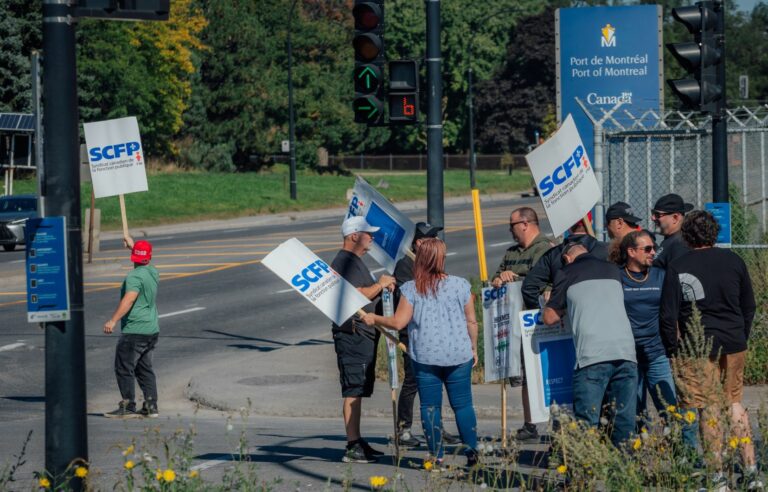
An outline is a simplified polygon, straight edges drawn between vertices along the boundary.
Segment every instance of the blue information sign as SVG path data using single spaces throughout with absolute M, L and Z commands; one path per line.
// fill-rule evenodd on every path
M 576 101 L 577 96 L 595 118 L 603 116 L 600 107 L 608 111 L 620 101 L 637 116 L 651 109 L 658 112 L 663 108 L 662 31 L 662 11 L 659 5 L 642 5 L 638 6 L 575 8 L 557 9 L 556 16 L 557 105 L 559 121 L 563 122 L 568 114 L 572 115 L 589 157 L 593 162 L 593 125 Z M 622 121 L 622 114 L 616 114 L 617 121 Z M 609 128 L 611 121 L 607 120 L 604 125 Z
M 705 203 L 705 210 L 711 213 L 719 224 L 719 231 L 716 246 L 723 247 L 731 247 L 732 243 L 731 212 L 731 204 L 726 202 L 720 202 L 716 203 Z
M 27 297 L 28 322 L 64 321 L 70 319 L 67 260 L 66 223 L 65 217 L 30 218 L 26 224 L 25 233 L 26 247 Z

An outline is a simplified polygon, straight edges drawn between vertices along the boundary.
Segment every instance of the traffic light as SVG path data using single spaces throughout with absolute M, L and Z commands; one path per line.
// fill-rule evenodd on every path
M 384 52 L 384 0 L 355 0 L 353 11 L 355 30 L 353 44 L 355 55 L 354 83 L 355 93 L 353 108 L 355 115 L 355 122 L 371 125 L 377 125 L 381 123 L 384 111 L 382 79 L 385 59 Z
M 672 90 L 688 108 L 704 112 L 719 113 L 724 107 L 725 100 L 724 41 L 724 10 L 721 2 L 703 1 L 691 6 L 679 7 L 672 10 L 673 17 L 684 25 L 694 36 L 694 42 L 671 43 L 666 46 L 672 54 L 689 73 L 689 78 L 666 81 Z
M 389 62 L 389 91 L 388 96 L 389 108 L 389 121 L 403 123 L 418 123 L 418 65 L 416 61 L 412 60 L 399 60 Z

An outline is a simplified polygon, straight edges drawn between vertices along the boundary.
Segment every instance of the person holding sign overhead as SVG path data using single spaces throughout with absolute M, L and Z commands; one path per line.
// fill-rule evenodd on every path
M 115 372 L 122 399 L 116 410 L 103 414 L 109 418 L 158 417 L 156 377 L 152 365 L 152 355 L 159 338 L 159 320 L 156 302 L 159 279 L 159 274 L 156 268 L 150 264 L 152 256 L 152 245 L 147 241 L 141 240 L 134 242 L 130 236 L 125 236 L 125 245 L 131 249 L 131 260 L 134 264 L 134 268 L 126 277 L 122 285 L 120 303 L 111 317 L 104 325 L 103 330 L 105 334 L 111 334 L 117 322 L 121 320 L 121 334 L 117 344 L 115 356 Z M 137 413 L 135 398 L 135 384 L 137 380 L 144 397 L 143 408 Z
M 348 463 L 371 463 L 376 461 L 383 453 L 372 448 L 361 436 L 360 426 L 362 398 L 372 396 L 375 378 L 376 350 L 379 339 L 379 332 L 360 322 L 358 316 L 354 316 L 341 325 L 333 324 L 332 329 L 343 399 L 343 415 L 347 437 L 347 445 L 342 461 Z M 367 312 L 380 311 L 380 295 L 384 289 L 394 290 L 395 279 L 388 275 L 382 275 L 377 282 L 361 258 L 369 251 L 373 240 L 373 234 L 380 228 L 372 226 L 361 216 L 346 218 L 342 225 L 343 245 L 330 266 L 372 302 L 362 309 Z
M 446 244 L 438 238 L 426 238 L 417 249 L 413 270 L 414 280 L 407 282 L 401 286 L 401 298 L 394 316 L 386 317 L 370 313 L 363 317 L 364 323 L 369 326 L 377 324 L 393 329 L 401 330 L 407 327 L 410 341 L 409 351 L 415 371 L 421 407 L 421 419 L 430 454 L 436 467 L 442 466 L 444 451 L 442 436 L 442 392 L 445 385 L 461 438 L 466 447 L 467 465 L 474 466 L 477 462 L 477 421 L 472 399 L 471 384 L 472 369 L 477 363 L 477 337 L 478 331 L 470 285 L 465 279 L 449 275 L 445 271 Z

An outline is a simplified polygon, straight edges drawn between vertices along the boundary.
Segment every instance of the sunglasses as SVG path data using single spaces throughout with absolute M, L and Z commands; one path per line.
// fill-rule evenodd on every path
M 631 249 L 637 250 L 641 250 L 647 254 L 653 252 L 651 251 L 655 251 L 656 247 L 652 245 L 646 245 L 648 246 L 640 247 L 634 247 Z
M 529 222 L 525 220 L 521 220 L 523 221 L 519 221 L 511 222 L 509 224 L 509 230 L 512 231 L 515 225 L 519 224 L 523 224 Z
M 652 218 L 659 218 L 670 215 L 674 214 L 676 212 L 657 212 L 653 211 L 651 214 Z

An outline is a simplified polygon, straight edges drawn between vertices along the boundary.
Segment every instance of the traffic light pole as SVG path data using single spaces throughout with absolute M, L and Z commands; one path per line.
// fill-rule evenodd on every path
M 426 29 L 427 47 L 426 52 L 427 74 L 427 158 L 428 162 L 427 173 L 427 221 L 434 226 L 444 227 L 443 166 L 443 134 L 441 105 L 442 101 L 441 55 L 440 32 L 440 0 L 425 0 L 426 14 Z
M 77 101 L 74 18 L 68 1 L 56 0 L 43 0 L 43 101 L 45 116 L 43 124 L 45 169 L 44 182 L 46 215 L 66 217 L 68 254 L 70 321 L 45 323 L 45 466 L 55 490 L 64 484 L 64 475 L 70 465 L 78 460 L 87 462 L 86 379 L 85 365 L 82 260 L 80 202 L 78 111 Z M 81 479 L 71 478 L 67 486 L 75 490 L 82 490 L 83 485 Z
M 725 31 L 725 9 L 722 1 L 715 1 L 715 10 L 718 14 L 717 18 L 716 39 L 721 61 L 717 66 L 717 83 L 720 87 L 722 96 L 717 105 L 717 110 L 712 116 L 712 155 L 713 201 L 722 203 L 729 202 L 728 181 L 727 140 L 727 116 L 726 112 L 727 104 L 726 94 L 725 45 L 724 35 Z

